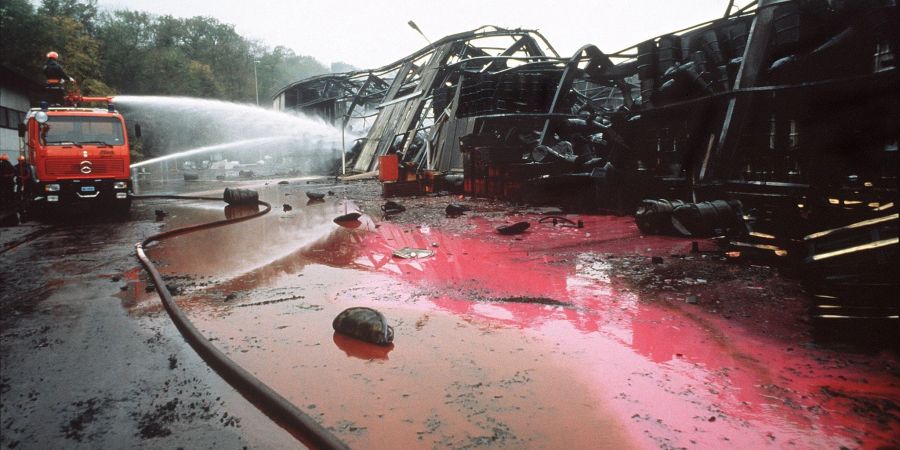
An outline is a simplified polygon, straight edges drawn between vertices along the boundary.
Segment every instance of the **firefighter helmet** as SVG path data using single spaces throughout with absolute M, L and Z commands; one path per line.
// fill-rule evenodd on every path
M 52 52 L 47 53 L 46 57 L 49 59 L 53 59 L 54 60 L 58 59 L 58 53 L 54 51 L 50 51 Z

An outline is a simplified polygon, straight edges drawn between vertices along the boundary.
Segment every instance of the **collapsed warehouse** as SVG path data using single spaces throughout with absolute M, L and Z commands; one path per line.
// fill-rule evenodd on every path
M 538 31 L 487 27 L 445 37 L 403 59 L 377 69 L 320 76 L 290 84 L 275 96 L 275 107 L 319 116 L 352 134 L 366 134 L 356 142 L 344 169 L 358 174 L 378 170 L 387 196 L 455 189 L 467 195 L 533 203 L 550 202 L 581 210 L 635 214 L 642 231 L 690 236 L 717 236 L 731 255 L 797 262 L 818 301 L 816 317 L 863 317 L 898 320 L 898 214 L 895 206 L 900 128 L 900 85 L 895 54 L 900 34 L 896 2 L 875 0 L 851 2 L 759 0 L 722 18 L 648 40 L 616 53 L 606 53 L 589 44 L 570 57 L 561 57 Z

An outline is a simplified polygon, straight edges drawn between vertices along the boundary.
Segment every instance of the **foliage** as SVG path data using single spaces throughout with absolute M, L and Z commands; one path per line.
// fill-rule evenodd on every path
M 105 11 L 98 9 L 96 0 L 43 0 L 36 10 L 28 0 L 4 0 L 0 9 L 0 28 L 4 37 L 0 40 L 0 64 L 42 81 L 41 69 L 46 52 L 53 50 L 60 53 L 60 60 L 69 75 L 76 78 L 85 95 L 141 94 L 146 95 L 180 95 L 248 102 L 255 102 L 258 88 L 260 104 L 265 105 L 278 89 L 294 81 L 328 71 L 326 67 L 311 57 L 299 55 L 284 47 L 270 48 L 240 36 L 232 25 L 222 23 L 211 17 L 180 18 L 127 10 Z

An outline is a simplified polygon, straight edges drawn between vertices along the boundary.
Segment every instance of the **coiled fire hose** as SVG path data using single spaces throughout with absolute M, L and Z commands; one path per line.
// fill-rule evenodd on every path
M 330 432 L 248 371 L 240 366 L 219 350 L 196 329 L 174 300 L 157 268 L 146 255 L 144 250 L 149 244 L 196 231 L 214 228 L 252 219 L 267 214 L 271 209 L 271 204 L 257 199 L 258 195 L 253 191 L 227 188 L 223 198 L 168 195 L 132 196 L 136 199 L 164 199 L 221 201 L 264 206 L 263 210 L 247 216 L 222 220 L 175 229 L 153 235 L 135 245 L 138 258 L 151 277 L 162 302 L 171 319 L 184 338 L 209 366 L 262 412 L 303 443 L 313 448 L 330 449 L 349 449 L 346 445 Z

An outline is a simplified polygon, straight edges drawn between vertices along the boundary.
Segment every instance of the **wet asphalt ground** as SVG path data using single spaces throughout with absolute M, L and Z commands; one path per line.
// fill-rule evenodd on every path
M 218 196 L 225 186 L 255 187 L 274 210 L 264 218 L 173 239 L 148 249 L 183 309 L 212 342 L 354 448 L 745 448 L 872 447 L 900 445 L 900 382 L 896 353 L 890 350 L 863 351 L 815 342 L 805 313 L 809 301 L 799 283 L 768 267 L 724 261 L 709 242 L 701 242 L 701 254 L 690 254 L 691 240 L 641 236 L 629 217 L 565 215 L 585 222 L 582 229 L 537 222 L 561 211 L 445 196 L 398 199 L 408 210 L 394 217 L 383 217 L 378 183 L 335 184 L 327 180 L 292 179 L 287 185 L 274 180 L 155 184 L 141 192 Z M 2 229 L 2 335 L 2 446 L 20 448 L 96 447 L 287 448 L 299 446 L 204 366 L 171 324 L 133 254 L 133 244 L 156 232 L 242 213 L 215 202 L 141 200 L 126 221 L 93 218 L 90 214 Z M 385 313 L 395 330 L 395 345 L 380 348 L 332 332 L 331 319 L 349 306 L 371 306 Z M 493 227 L 524 220 L 533 224 L 522 236 L 498 236 Z M 402 246 L 432 250 L 432 257 L 406 261 L 391 255 Z M 445 217 L 443 210 L 449 201 L 464 201 L 474 209 L 460 218 Z M 345 229 L 330 220 L 353 210 L 364 213 L 359 223 Z M 324 202 L 307 202 L 307 191 L 326 193 Z
M 0 442 L 3 448 L 297 448 L 295 439 L 268 420 L 210 370 L 181 337 L 164 312 L 133 314 L 127 309 L 128 273 L 134 273 L 139 266 L 134 254 L 134 244 L 159 230 L 164 223 L 155 221 L 154 208 L 136 201 L 129 221 L 85 213 L 0 229 L 4 246 L 0 258 L 0 384 Z M 9 250 L 8 243 L 20 244 Z

